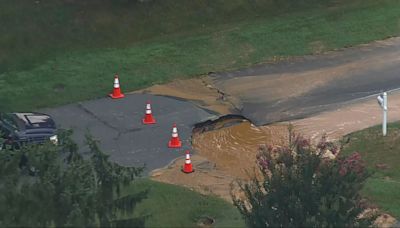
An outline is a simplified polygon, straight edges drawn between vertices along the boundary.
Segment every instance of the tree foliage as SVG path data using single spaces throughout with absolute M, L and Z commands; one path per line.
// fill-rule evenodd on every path
M 301 137 L 291 134 L 289 146 L 277 147 L 261 147 L 257 159 L 259 170 L 261 175 L 246 183 L 241 182 L 240 187 L 244 194 L 242 198 L 234 197 L 234 202 L 246 220 L 247 224 L 251 227 L 343 227 L 364 226 L 371 221 L 358 219 L 358 217 L 364 209 L 364 202 L 359 193 L 368 175 L 359 153 L 355 153 L 347 157 L 339 156 L 335 159 L 327 158 L 328 153 L 336 154 L 338 150 L 333 144 L 328 142 L 323 138 L 316 147 L 311 146 L 309 141 Z
M 89 158 L 84 158 L 77 151 L 77 146 L 70 138 L 71 132 L 67 131 L 60 136 L 62 144 L 58 146 L 49 144 L 37 146 L 24 147 L 19 150 L 2 150 L 0 154 L 0 226 L 5 227 L 14 226 L 27 227 L 31 226 L 44 227 L 54 226 L 59 227 L 69 226 L 74 227 L 91 227 L 95 226 L 112 227 L 125 225 L 134 226 L 143 226 L 145 218 L 126 219 L 122 220 L 120 215 L 127 213 L 132 213 L 137 202 L 146 197 L 146 191 L 133 195 L 122 195 L 121 188 L 131 183 L 141 172 L 141 168 L 123 167 L 109 161 L 108 156 L 101 152 L 97 145 L 97 142 L 90 137 L 86 138 L 91 152 Z

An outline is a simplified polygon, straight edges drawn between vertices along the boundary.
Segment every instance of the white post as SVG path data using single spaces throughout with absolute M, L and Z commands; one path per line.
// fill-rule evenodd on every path
M 386 136 L 387 132 L 387 113 L 388 109 L 387 102 L 387 94 L 385 91 L 383 94 L 383 124 L 382 128 L 383 136 Z
M 385 91 L 384 93 L 380 95 L 377 97 L 378 103 L 381 107 L 383 111 L 383 115 L 382 130 L 383 136 L 386 136 L 387 132 L 387 113 L 388 109 L 387 102 L 387 94 Z

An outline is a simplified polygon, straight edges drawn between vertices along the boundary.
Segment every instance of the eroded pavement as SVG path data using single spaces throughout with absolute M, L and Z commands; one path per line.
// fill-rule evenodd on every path
M 215 115 L 188 102 L 168 97 L 150 95 L 148 94 L 128 94 L 125 98 L 116 100 L 109 98 L 105 98 L 68 105 L 53 109 L 43 110 L 42 111 L 51 115 L 55 120 L 59 127 L 67 129 L 74 129 L 73 139 L 79 144 L 81 153 L 87 152 L 89 148 L 85 143 L 85 134 L 89 133 L 97 140 L 99 140 L 99 146 L 104 152 L 110 155 L 111 160 L 125 166 L 146 166 L 146 172 L 165 166 L 170 163 L 174 159 L 184 155 L 184 149 L 191 149 L 191 135 L 193 126 L 197 123 L 216 118 Z M 182 140 L 183 146 L 181 149 L 171 149 L 166 146 L 171 137 L 172 127 L 173 123 L 177 124 L 180 139 Z M 157 124 L 151 125 L 143 125 L 142 121 L 145 111 L 145 106 L 147 101 L 151 101 L 153 114 L 157 120 Z
M 382 112 L 376 101 L 376 94 L 382 91 L 400 88 L 400 73 L 397 67 L 400 62 L 400 37 L 357 47 L 314 56 L 307 56 L 228 73 L 216 73 L 194 79 L 178 80 L 162 85 L 157 85 L 132 93 L 125 99 L 115 101 L 107 98 L 59 108 L 47 111 L 63 126 L 71 126 L 76 130 L 75 138 L 81 145 L 86 128 L 100 141 L 102 149 L 111 155 L 111 159 L 121 164 L 129 166 L 146 163 L 153 179 L 163 182 L 185 186 L 205 194 L 214 194 L 230 201 L 230 183 L 237 179 L 246 179 L 256 166 L 255 158 L 260 144 L 281 145 L 287 141 L 289 123 L 294 126 L 294 130 L 316 142 L 325 133 L 329 139 L 337 140 L 349 133 L 382 123 Z M 180 172 L 184 163 L 183 150 L 179 152 L 166 148 L 166 144 L 171 135 L 171 124 L 177 121 L 180 135 L 184 142 L 185 148 L 191 148 L 193 165 L 196 171 L 188 175 Z M 400 120 L 400 92 L 392 91 L 388 93 L 389 107 L 389 121 Z M 152 100 L 154 114 L 160 123 L 154 126 L 141 126 L 145 101 Z M 199 123 L 229 114 L 237 114 L 246 117 L 206 123 L 192 132 L 194 126 Z
M 378 93 L 382 91 L 395 89 L 400 87 L 400 38 L 394 38 L 383 41 L 379 41 L 369 44 L 323 54 L 290 59 L 273 64 L 262 65 L 234 72 L 210 74 L 214 87 L 225 94 L 242 115 L 257 125 L 263 125 L 276 122 L 303 118 L 322 111 L 331 110 L 339 107 L 345 102 Z

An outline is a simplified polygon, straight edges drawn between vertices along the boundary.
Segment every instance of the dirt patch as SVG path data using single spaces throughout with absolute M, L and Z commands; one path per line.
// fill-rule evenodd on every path
M 309 47 L 310 45 L 310 49 L 311 49 L 313 54 L 321 54 L 327 50 L 326 46 L 325 45 L 322 41 L 312 41 L 314 42 L 310 42 Z
M 202 217 L 198 220 L 197 225 L 200 227 L 213 227 L 211 226 L 215 223 L 215 219 L 212 218 L 207 216 L 203 216 L 205 217 Z
M 195 172 L 188 174 L 183 173 L 181 170 L 185 162 L 184 158 L 177 159 L 170 165 L 164 169 L 154 170 L 150 175 L 152 179 L 161 182 L 183 186 L 190 189 L 198 192 L 205 195 L 214 195 L 222 198 L 228 201 L 231 201 L 230 192 L 230 185 L 236 178 L 225 171 L 220 169 L 215 165 L 205 158 L 201 156 L 197 155 L 193 155 L 191 159 Z M 203 164 L 209 164 L 205 168 Z
M 282 145 L 287 134 L 287 125 L 281 125 L 269 126 L 264 129 L 261 129 L 253 125 L 248 120 L 243 120 L 241 123 L 228 127 L 217 130 L 213 130 L 202 133 L 194 133 L 192 137 L 192 143 L 193 147 L 197 153 L 211 161 L 215 162 L 219 169 L 229 171 L 232 176 L 243 178 L 247 178 L 247 172 L 252 170 L 254 167 L 256 156 L 259 146 L 265 144 L 278 144 Z M 230 121 L 226 121 L 222 124 L 228 124 Z
M 225 94 L 221 93 L 218 89 L 214 88 L 209 78 L 205 76 L 201 78 L 188 79 L 184 80 L 176 80 L 167 84 L 161 85 L 155 85 L 151 87 L 141 90 L 133 92 L 136 93 L 147 93 L 157 95 L 162 95 L 175 97 L 188 100 L 201 107 L 207 109 L 214 111 L 222 115 L 225 115 L 237 112 L 234 106 L 226 99 Z
M 324 112 L 304 119 L 296 120 L 291 122 L 295 127 L 296 130 L 312 140 L 314 142 L 318 141 L 326 133 L 328 140 L 333 140 L 333 141 L 341 139 L 344 135 L 376 125 L 382 124 L 382 111 L 377 103 L 375 95 L 371 97 L 361 100 L 332 111 Z M 400 91 L 388 92 L 388 104 L 389 108 L 388 113 L 388 122 L 392 122 L 400 120 Z
M 331 67 L 326 67 L 318 69 L 292 73 L 281 72 L 279 73 L 265 75 L 249 76 L 235 77 L 218 82 L 215 82 L 219 88 L 229 94 L 247 101 L 256 102 L 262 100 L 270 101 L 283 100 L 304 95 L 314 89 L 328 86 L 336 81 L 351 78 L 362 77 L 361 73 L 372 69 L 379 70 L 389 65 L 398 64 L 399 60 L 398 53 L 389 53 L 384 55 L 379 55 Z
M 237 119 L 231 119 L 218 122 L 210 129 L 199 129 L 192 135 L 192 143 L 197 155 L 192 156 L 192 161 L 195 172 L 191 174 L 185 174 L 180 171 L 184 163 L 184 159 L 178 159 L 169 166 L 164 169 L 154 171 L 151 175 L 153 180 L 184 186 L 204 194 L 216 195 L 226 200 L 231 201 L 231 186 L 232 182 L 238 179 L 248 179 L 254 172 L 256 165 L 255 161 L 259 146 L 264 144 L 271 145 L 282 145 L 288 136 L 287 124 L 279 124 L 266 127 L 262 129 L 256 127 L 246 120 L 241 120 L 239 123 Z M 228 125 L 232 126 L 226 127 Z
M 388 214 L 382 214 L 374 221 L 373 225 L 376 225 L 374 226 L 384 228 L 399 227 L 397 226 L 393 226 L 396 224 L 397 220 L 392 216 Z

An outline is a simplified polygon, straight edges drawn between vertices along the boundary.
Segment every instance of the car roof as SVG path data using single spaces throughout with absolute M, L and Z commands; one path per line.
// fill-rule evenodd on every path
M 45 128 L 54 128 L 54 122 L 49 115 L 43 114 L 44 113 L 30 112 L 22 112 L 20 113 L 10 113 L 15 119 L 16 120 L 18 124 L 20 129 Z

